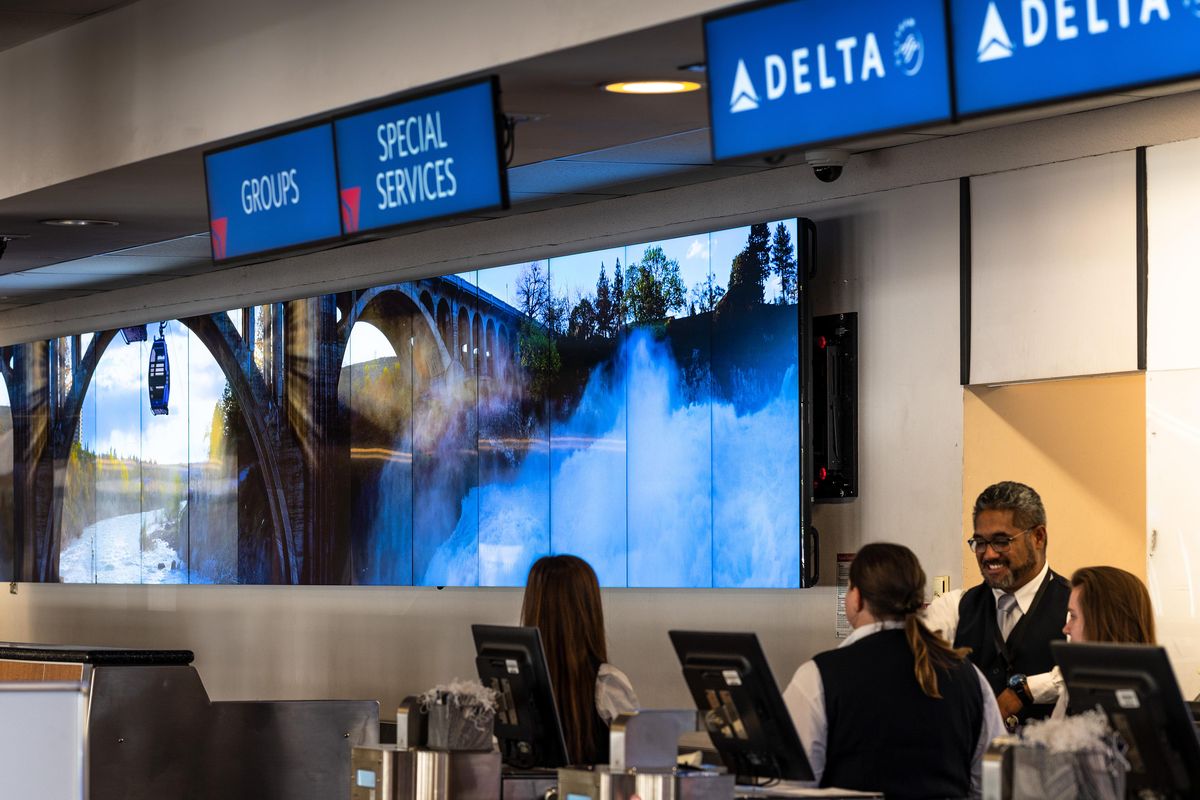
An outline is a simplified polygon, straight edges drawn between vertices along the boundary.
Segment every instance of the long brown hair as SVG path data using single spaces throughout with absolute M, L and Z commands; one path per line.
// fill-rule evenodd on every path
M 596 684 L 599 667 L 608 660 L 601 598 L 596 574 L 585 560 L 570 555 L 541 557 L 532 567 L 528 576 L 521 613 L 521 625 L 538 628 L 541 634 L 571 763 L 593 763 L 595 756 Z
M 1139 578 L 1124 570 L 1109 566 L 1079 568 L 1071 577 L 1071 586 L 1080 588 L 1079 600 L 1083 610 L 1084 634 L 1089 642 L 1156 644 L 1155 625 L 1152 606 L 1148 591 Z
M 949 669 L 961 663 L 971 651 L 967 648 L 955 649 L 938 634 L 929 630 L 919 618 L 918 613 L 923 605 L 926 576 L 917 558 L 906 546 L 889 543 L 873 543 L 865 546 L 854 556 L 849 573 L 850 585 L 858 591 L 873 616 L 879 620 L 904 620 L 906 637 L 914 658 L 914 675 L 923 692 L 929 697 L 941 699 L 936 668 Z

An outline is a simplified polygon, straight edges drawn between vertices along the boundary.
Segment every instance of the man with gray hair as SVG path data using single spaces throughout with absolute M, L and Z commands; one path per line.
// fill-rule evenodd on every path
M 973 511 L 974 533 L 967 541 L 978 562 L 984 583 L 966 591 L 956 590 L 937 597 L 925 612 L 924 621 L 957 647 L 971 647 L 971 658 L 993 687 L 1004 719 L 1011 729 L 1028 719 L 1049 717 L 1060 692 L 1063 680 L 1055 668 L 1049 642 L 1062 639 L 1070 591 L 1069 581 L 1050 570 L 1045 556 L 1048 538 L 1045 510 L 1038 492 L 1021 483 L 1006 481 L 987 487 L 976 499 Z

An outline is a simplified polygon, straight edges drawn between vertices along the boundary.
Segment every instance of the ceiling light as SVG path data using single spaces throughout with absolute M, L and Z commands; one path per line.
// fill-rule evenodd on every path
M 613 93 L 650 95 L 680 93 L 695 91 L 701 88 L 701 84 L 692 81 L 672 80 L 661 80 L 659 81 L 638 81 L 610 83 L 603 86 L 604 90 Z
M 41 224 L 53 226 L 71 227 L 104 226 L 116 226 L 120 223 L 116 221 L 93 219 L 81 219 L 62 218 L 58 219 L 50 219 L 40 220 Z

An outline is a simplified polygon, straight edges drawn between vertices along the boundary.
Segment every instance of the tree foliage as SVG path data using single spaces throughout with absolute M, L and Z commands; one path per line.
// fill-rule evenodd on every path
M 784 222 L 779 222 L 776 227 L 772 238 L 770 255 L 772 273 L 778 277 L 780 284 L 780 294 L 776 299 L 776 303 L 785 304 L 798 302 L 797 264 L 792 240 L 789 232 Z
M 703 313 L 713 311 L 718 302 L 726 294 L 726 289 L 716 283 L 714 276 L 710 271 L 705 280 L 695 284 L 692 290 L 692 302 L 695 310 Z
M 770 255 L 770 232 L 768 224 L 756 224 L 751 227 L 746 246 L 732 261 L 729 284 L 723 305 L 729 305 L 738 308 L 747 308 L 764 303 L 764 284 L 771 268 Z
M 527 318 L 540 322 L 544 322 L 550 302 L 550 290 L 548 276 L 543 270 L 539 262 L 532 262 L 523 269 L 517 281 L 516 294 L 520 310 Z
M 519 333 L 520 363 L 530 377 L 530 388 L 535 396 L 544 396 L 549 390 L 552 380 L 561 367 L 561 358 L 554 339 L 545 328 L 536 324 L 530 320 L 523 320 L 520 325 Z
M 613 316 L 614 320 L 613 331 L 615 336 L 627 320 L 625 300 L 623 272 L 619 258 L 615 262 L 612 292 Z
M 586 339 L 596 336 L 600 333 L 599 315 L 591 300 L 586 297 L 581 297 L 571 311 L 568 321 L 568 336 L 573 338 Z
M 657 321 L 667 317 L 670 311 L 684 309 L 686 302 L 686 289 L 681 278 L 678 262 L 673 259 L 668 259 L 661 247 L 647 247 L 640 262 L 629 266 L 627 272 L 627 283 L 624 293 L 625 306 L 632 321 L 639 323 Z
M 617 334 L 617 318 L 609 283 L 603 262 L 601 262 L 599 276 L 597 281 L 594 308 L 596 320 L 596 332 L 600 337 L 611 338 Z
M 544 394 L 562 364 L 554 337 L 566 333 L 567 311 L 567 302 L 565 298 L 554 298 L 548 276 L 538 262 L 532 262 L 522 272 L 517 281 L 516 294 L 524 318 L 520 323 L 518 335 L 519 362 L 530 377 L 532 390 L 539 395 Z

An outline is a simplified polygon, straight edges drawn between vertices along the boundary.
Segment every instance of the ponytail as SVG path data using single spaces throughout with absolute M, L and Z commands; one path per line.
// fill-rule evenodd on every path
M 921 690 L 930 698 L 941 699 L 937 670 L 955 668 L 970 654 L 970 648 L 954 648 L 938 634 L 928 630 L 917 614 L 923 604 L 925 575 L 915 555 L 901 544 L 873 543 L 863 547 L 851 563 L 849 579 L 850 585 L 858 589 L 864 601 L 878 619 L 903 620 L 906 638 L 914 660 L 914 673 Z
M 921 690 L 928 696 L 935 699 L 942 699 L 938 683 L 937 668 L 947 668 L 955 666 L 966 658 L 970 652 L 969 648 L 954 648 L 937 634 L 929 630 L 914 612 L 905 616 L 905 634 L 914 659 L 914 673 Z

